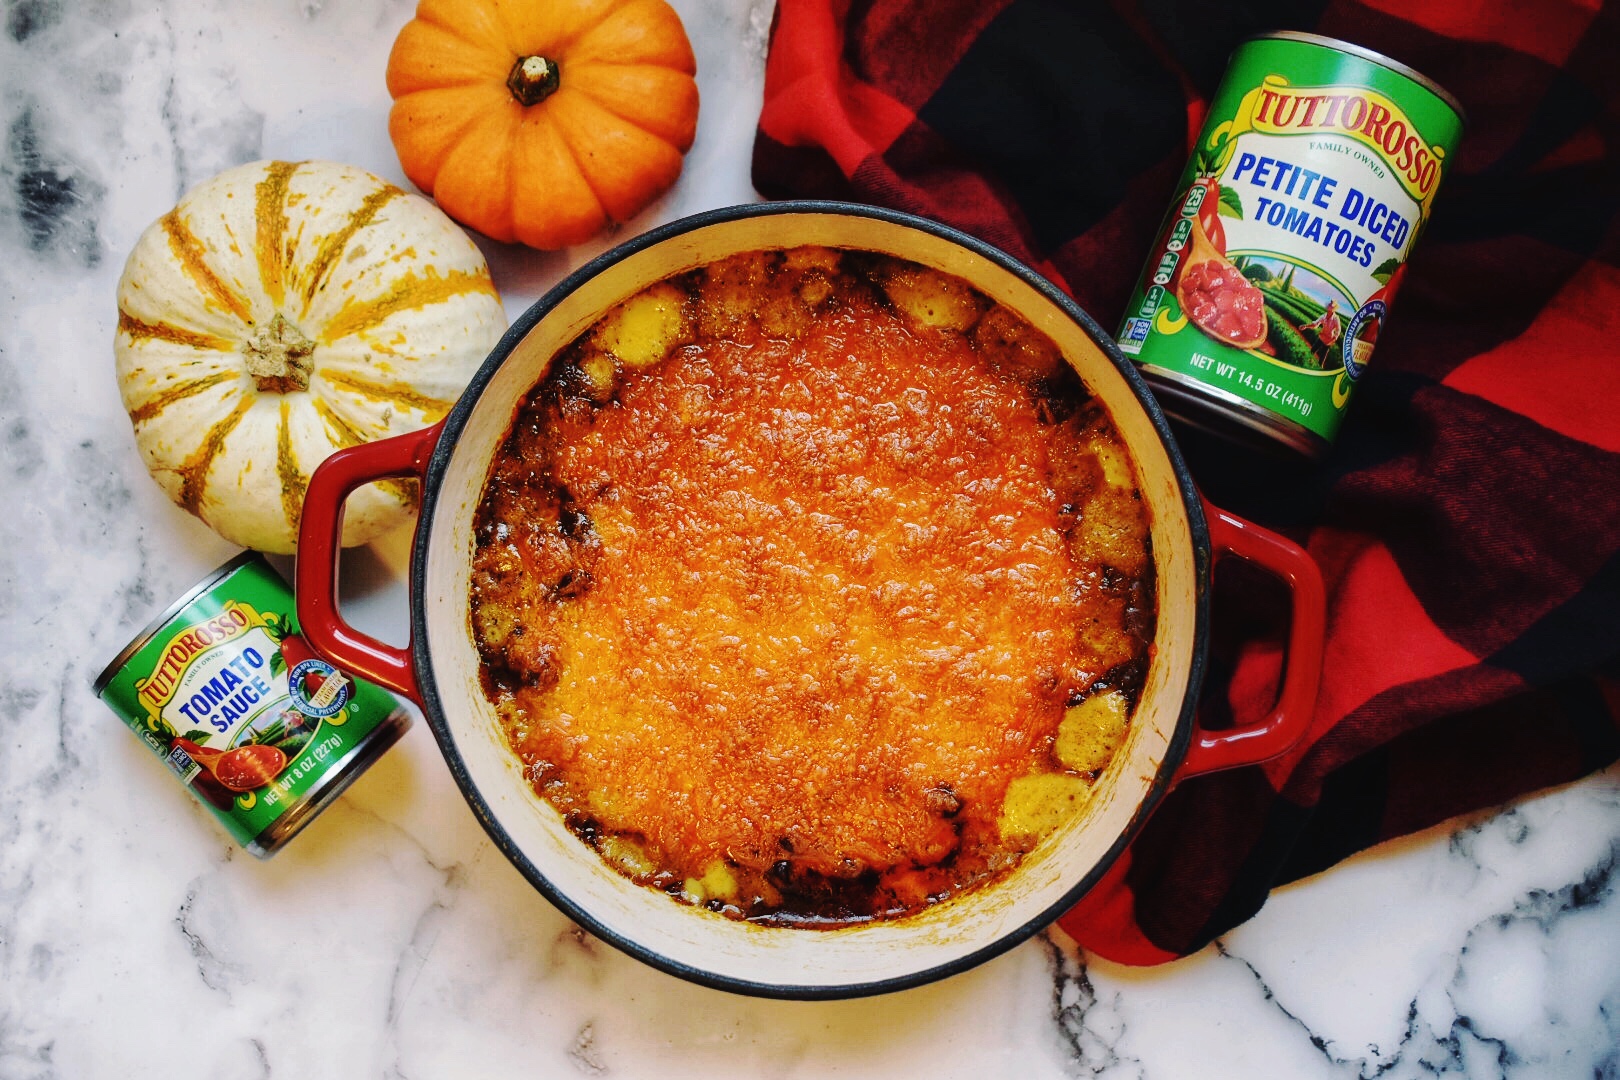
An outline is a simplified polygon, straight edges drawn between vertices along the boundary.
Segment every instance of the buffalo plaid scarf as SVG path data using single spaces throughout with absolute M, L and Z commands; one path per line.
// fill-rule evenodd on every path
M 779 0 L 752 170 L 761 194 L 871 201 L 944 221 L 998 246 L 1055 280 L 1106 326 L 1116 325 L 1230 53 L 1242 39 L 1277 28 L 1316 31 L 1389 54 L 1433 78 L 1462 100 L 1471 121 L 1337 447 L 1323 466 L 1280 465 L 1182 431 L 1178 437 L 1196 477 L 1211 501 L 1293 536 L 1317 558 L 1330 590 L 1327 663 L 1312 731 L 1284 759 L 1185 782 L 1163 803 L 1124 860 L 1064 923 L 1093 952 L 1127 963 L 1156 963 L 1193 951 L 1256 912 L 1272 887 L 1321 870 L 1365 846 L 1588 773 L 1620 757 L 1620 56 L 1620 12 L 1595 0 L 1478 4 L 1456 0 L 1205 3 L 1171 0 L 1064 3 L 1059 0 Z M 1202 707 L 1208 727 L 1264 712 L 1279 668 L 1286 598 L 1261 575 L 1225 563 L 1216 576 L 1216 647 Z

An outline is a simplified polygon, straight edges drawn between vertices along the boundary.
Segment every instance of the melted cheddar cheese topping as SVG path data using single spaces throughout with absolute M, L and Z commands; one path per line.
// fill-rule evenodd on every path
M 604 858 L 634 879 L 731 915 L 795 926 L 900 916 L 998 874 L 1073 815 L 1126 734 L 1130 704 L 1145 670 L 1152 620 L 1147 521 L 1123 444 L 1048 340 L 959 281 L 894 259 L 817 249 L 752 253 L 655 285 L 620 305 L 562 355 L 524 405 L 492 469 L 479 511 L 471 591 L 486 690 L 534 786 Z

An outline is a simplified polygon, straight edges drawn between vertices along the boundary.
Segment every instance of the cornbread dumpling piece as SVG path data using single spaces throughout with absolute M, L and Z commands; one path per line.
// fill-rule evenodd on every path
M 675 347 L 694 341 L 693 328 L 686 312 L 686 294 L 672 283 L 665 281 L 656 284 L 620 304 L 604 318 L 596 335 L 596 344 L 631 369 L 646 368 L 663 360 Z
M 631 838 L 609 834 L 599 841 L 599 852 L 604 859 L 630 877 L 639 879 L 650 876 L 656 872 L 657 866 L 647 855 L 641 843 Z
M 491 544 L 478 547 L 473 557 L 472 590 L 478 601 L 473 606 L 473 623 L 479 641 L 490 650 L 503 651 L 521 624 L 521 607 L 509 599 L 510 593 L 518 583 L 522 572 L 521 558 L 511 544 Z
M 1138 495 L 1136 480 L 1128 455 L 1102 409 L 1091 405 L 1064 422 L 1065 436 L 1049 460 L 1053 485 L 1061 500 L 1072 507 L 1075 524 L 1068 534 L 1071 551 L 1081 564 L 1110 567 L 1132 578 L 1141 575 L 1148 566 L 1149 520 Z
M 763 876 L 756 875 L 751 882 L 751 891 L 753 895 L 753 904 L 773 908 L 780 906 L 783 902 L 783 894 Z
M 707 867 L 701 877 L 688 877 L 683 884 L 683 892 L 692 902 L 701 904 L 713 900 L 732 902 L 737 898 L 739 887 L 735 876 L 723 861 L 716 860 Z
M 883 266 L 876 276 L 880 286 L 892 304 L 907 317 L 920 325 L 935 329 L 966 332 L 977 322 L 987 302 L 962 280 L 913 264 L 895 261 Z
M 1093 695 L 1067 709 L 1060 723 L 1053 753 L 1061 764 L 1077 773 L 1097 773 L 1107 765 L 1123 741 L 1129 718 L 1129 704 L 1124 694 L 1110 689 Z
M 973 328 L 972 337 L 984 356 L 1000 370 L 1029 382 L 1034 382 L 1051 377 L 1063 362 L 1063 356 L 1049 337 L 1034 329 L 1026 320 L 999 304 L 990 308 Z
M 698 288 L 698 302 L 700 329 L 705 336 L 723 336 L 752 318 L 757 311 L 763 297 L 767 296 L 772 267 L 768 252 L 756 251 L 742 253 L 711 264 L 703 270 Z
M 801 272 L 813 269 L 823 271 L 829 274 L 836 274 L 841 266 L 842 254 L 839 250 L 816 245 L 805 245 L 783 251 L 783 270 Z
M 1092 604 L 1093 616 L 1082 624 L 1079 634 L 1079 644 L 1091 657 L 1096 670 L 1106 671 L 1131 659 L 1141 644 L 1127 622 L 1127 601 L 1125 597 L 1104 592 L 1095 597 Z
M 1121 489 L 1134 489 L 1136 481 L 1121 439 L 1104 409 L 1099 403 L 1092 401 L 1083 406 L 1069 422 L 1073 425 L 1075 440 L 1088 446 L 1102 467 L 1105 482 L 1110 486 Z
M 1065 430 L 1064 437 L 1054 444 L 1049 454 L 1049 467 L 1052 484 L 1061 502 L 1069 504 L 1078 510 L 1100 489 L 1107 483 L 1102 463 L 1080 437 L 1069 437 L 1069 431 Z
M 1038 841 L 1072 818 L 1089 799 L 1092 787 L 1083 779 L 1070 773 L 1030 773 L 1014 779 L 1008 785 L 998 823 L 999 830 L 1004 840 Z
M 771 296 L 762 303 L 758 312 L 760 328 L 769 336 L 781 339 L 796 340 L 804 335 L 812 326 L 814 319 L 813 309 L 794 292 L 782 290 Z
M 480 647 L 500 656 L 506 665 L 519 674 L 541 675 L 548 663 L 544 640 L 526 625 L 527 613 L 545 598 L 543 581 L 529 572 L 528 564 L 518 543 L 507 541 L 481 545 L 474 551 L 472 564 L 473 626 Z
M 1063 422 L 1064 438 L 1058 443 L 1059 453 L 1054 455 L 1051 466 L 1054 486 L 1064 500 L 1081 503 L 1110 490 L 1133 498 L 1137 485 L 1128 455 L 1102 408 L 1094 403 L 1089 403 Z
M 1135 481 L 1128 458 L 1123 450 L 1112 438 L 1095 440 L 1092 445 L 1102 470 L 1104 481 L 1109 487 L 1122 491 L 1132 491 L 1135 487 Z
M 588 349 L 581 358 L 578 367 L 587 394 L 595 401 L 604 402 L 611 398 L 617 383 L 617 369 L 612 353 L 598 349 Z
M 836 291 L 836 281 L 842 265 L 842 253 L 835 249 L 810 245 L 787 250 L 784 255 L 781 273 L 791 284 L 792 290 L 802 304 L 811 309 L 820 308 Z
M 1084 562 L 1102 564 L 1134 577 L 1145 571 L 1148 557 L 1146 546 L 1148 535 L 1147 521 L 1134 492 L 1105 487 L 1083 503 L 1079 524 L 1071 535 L 1071 543 L 1077 557 Z
M 801 275 L 796 291 L 799 298 L 804 304 L 813 309 L 818 308 L 832 296 L 836 288 L 833 276 L 816 268 Z

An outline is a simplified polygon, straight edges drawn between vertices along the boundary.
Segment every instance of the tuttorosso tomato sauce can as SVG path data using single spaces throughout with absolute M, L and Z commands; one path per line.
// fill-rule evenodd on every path
M 409 713 L 386 691 L 343 673 L 308 650 L 298 632 L 292 591 L 262 556 L 248 551 L 220 567 L 154 620 L 95 678 L 94 691 L 247 850 L 263 859 L 281 848 L 404 733 L 411 721 Z
M 1304 33 L 1280 32 L 1249 40 L 1239 47 L 1215 96 L 1159 238 L 1128 305 L 1118 336 L 1121 350 L 1135 360 L 1167 411 L 1187 423 L 1245 441 L 1285 445 L 1316 459 L 1325 454 L 1335 439 L 1356 382 L 1366 369 L 1415 244 L 1423 231 L 1464 125 L 1463 109 L 1442 87 L 1400 63 L 1356 45 Z

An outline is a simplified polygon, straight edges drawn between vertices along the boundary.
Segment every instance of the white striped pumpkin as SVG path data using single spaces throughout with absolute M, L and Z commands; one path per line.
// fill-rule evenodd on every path
M 430 202 L 356 168 L 334 163 L 261 161 L 228 170 L 196 187 L 140 237 L 128 260 L 118 287 L 117 377 L 147 467 L 175 502 L 239 546 L 280 553 L 292 553 L 304 494 L 312 470 L 336 449 L 421 428 L 442 418 L 507 325 L 483 256 L 462 230 Z M 418 495 L 410 482 L 384 481 L 361 488 L 348 501 L 342 543 L 359 545 L 410 519 Z

